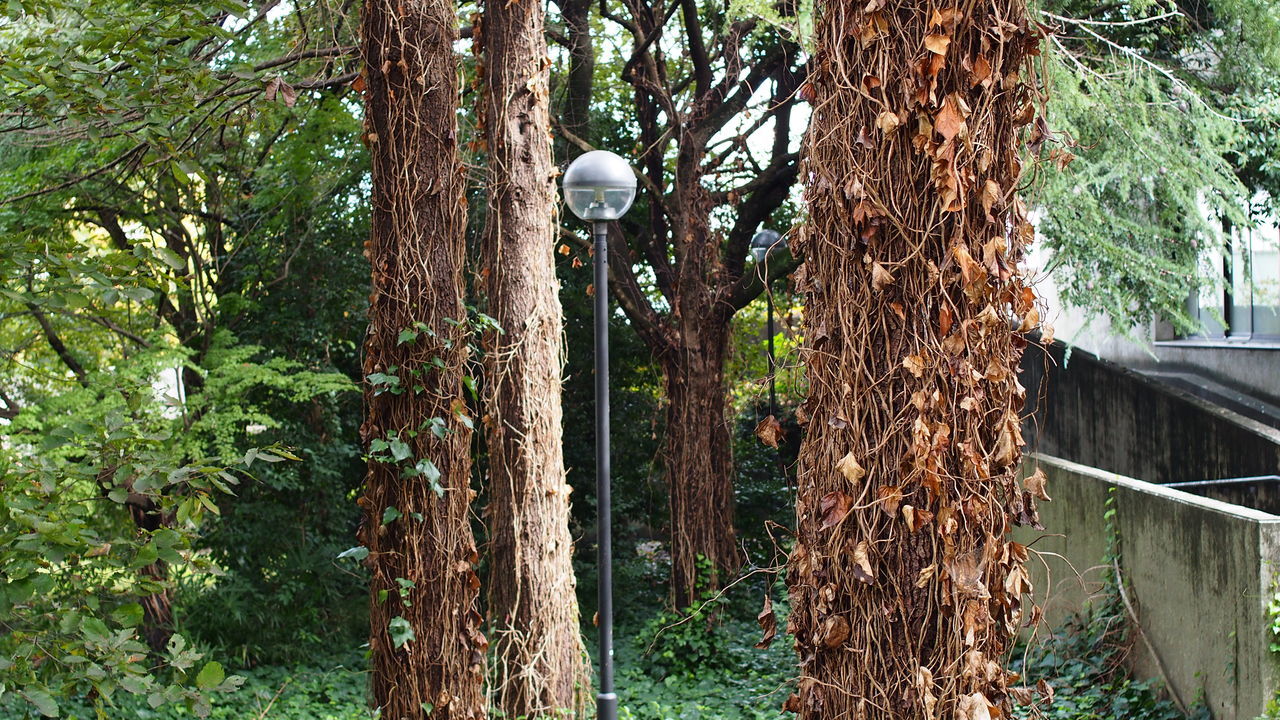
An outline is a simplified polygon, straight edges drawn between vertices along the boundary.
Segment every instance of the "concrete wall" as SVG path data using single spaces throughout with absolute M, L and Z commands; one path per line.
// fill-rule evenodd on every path
M 1045 564 L 1031 562 L 1038 596 L 1044 599 L 1047 621 L 1056 625 L 1069 613 L 1079 611 L 1098 588 L 1107 539 L 1105 512 L 1108 497 L 1113 497 L 1123 576 L 1127 579 L 1140 624 L 1168 674 L 1169 683 L 1186 702 L 1202 695 L 1217 720 L 1250 720 L 1258 716 L 1280 687 L 1280 666 L 1269 650 L 1269 620 L 1266 607 L 1277 577 L 1275 563 L 1280 557 L 1280 517 L 1039 455 L 1029 457 L 1028 466 L 1038 463 L 1049 477 L 1048 490 L 1054 501 L 1039 505 L 1045 532 L 1018 530 L 1019 541 L 1031 543 Z M 1135 671 L 1142 677 L 1161 678 L 1156 661 L 1139 640 L 1131 653 Z
M 1035 411 L 1024 432 L 1031 450 L 1155 483 L 1186 482 L 1235 477 L 1280 474 L 1280 431 L 1193 395 L 1075 348 L 1064 363 L 1065 347 L 1055 343 L 1047 354 L 1034 345 L 1027 347 L 1020 378 L 1028 393 L 1028 411 Z
M 1093 318 L 1080 309 L 1068 307 L 1060 299 L 1051 273 L 1042 277 L 1036 288 L 1049 305 L 1045 318 L 1057 328 L 1057 336 L 1099 357 L 1132 368 L 1171 370 L 1180 369 L 1191 370 L 1272 401 L 1280 401 L 1280 342 L 1201 339 L 1173 339 L 1172 331 L 1165 322 L 1131 329 L 1132 336 L 1140 341 L 1117 334 L 1103 318 Z M 1031 263 L 1039 268 L 1047 267 L 1051 256 L 1047 253 L 1045 244 L 1038 242 Z

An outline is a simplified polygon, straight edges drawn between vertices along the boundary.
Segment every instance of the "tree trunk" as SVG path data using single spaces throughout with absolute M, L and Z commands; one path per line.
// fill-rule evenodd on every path
M 1011 688 L 1003 665 L 1023 616 L 1027 548 L 1006 538 L 1014 523 L 1037 524 L 1032 493 L 1046 500 L 1040 474 L 1019 485 L 1023 391 L 1015 376 L 1027 332 L 1038 323 L 1035 296 L 1018 269 L 1033 232 L 1015 192 L 1021 168 L 1019 127 L 1034 119 L 1039 96 L 1026 79 L 1038 37 L 1023 0 L 984 0 L 964 5 L 963 13 L 918 0 L 899 3 L 834 0 L 821 6 L 812 84 L 815 112 L 806 145 L 808 223 L 797 245 L 804 258 L 806 364 L 812 393 L 802 409 L 808 426 L 798 464 L 797 541 L 788 566 L 792 608 L 789 624 L 801 662 L 801 678 L 785 707 L 805 718 L 922 719 L 1007 717 L 1009 698 L 1030 691 Z
M 700 330 L 701 347 L 677 351 L 663 364 L 668 402 L 664 460 L 670 500 L 672 587 L 676 608 L 684 610 L 694 604 L 700 592 L 719 588 L 727 575 L 737 570 L 740 561 L 733 524 L 734 497 L 732 447 L 724 374 L 728 327 L 709 318 Z
M 495 648 L 492 696 L 495 706 L 509 718 L 549 716 L 583 709 L 591 683 L 580 633 L 569 529 L 569 487 L 565 481 L 561 430 L 562 320 L 553 256 L 556 233 L 556 190 L 553 180 L 548 101 L 549 64 L 545 42 L 543 7 L 539 2 L 487 1 L 479 38 L 484 51 L 484 130 L 489 152 L 489 209 L 483 243 L 482 292 L 501 331 L 485 334 L 486 401 L 485 425 L 489 464 L 487 512 L 492 561 L 488 595 Z
M 371 694 L 383 718 L 482 719 L 482 670 L 486 645 L 476 607 L 479 581 L 472 567 L 478 558 L 470 526 L 470 419 L 466 417 L 463 383 L 468 344 L 462 274 L 465 216 L 462 170 L 457 160 L 456 121 L 458 73 L 452 46 L 458 33 L 454 6 L 442 0 L 407 3 L 373 0 L 365 4 L 362 21 L 367 140 L 372 158 L 372 228 L 369 246 L 373 282 L 369 333 L 365 344 L 366 418 L 360 433 L 370 452 L 361 539 L 371 553 Z

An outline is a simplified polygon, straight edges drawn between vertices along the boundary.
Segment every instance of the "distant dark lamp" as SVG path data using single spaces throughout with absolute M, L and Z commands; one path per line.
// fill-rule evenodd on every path
M 768 256 L 778 251 L 785 250 L 787 246 L 785 239 L 782 239 L 779 233 L 773 230 L 766 229 L 756 233 L 750 244 L 750 252 L 756 263 L 763 263 Z

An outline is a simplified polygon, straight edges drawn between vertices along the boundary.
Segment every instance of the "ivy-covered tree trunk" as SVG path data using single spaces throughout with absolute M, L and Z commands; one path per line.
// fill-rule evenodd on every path
M 583 709 L 591 683 L 580 633 L 569 528 L 569 493 L 562 453 L 562 313 L 555 274 L 556 198 L 549 131 L 549 69 L 542 3 L 493 0 L 486 2 L 478 39 L 483 49 L 483 128 L 488 147 L 489 208 L 484 236 L 481 290 L 500 329 L 485 336 L 486 401 L 485 430 L 489 459 L 487 524 L 490 536 L 489 614 L 495 647 L 491 697 L 506 718 L 545 717 Z
M 798 154 L 790 150 L 790 115 L 802 77 L 800 51 L 790 42 L 754 35 L 755 21 L 745 17 L 729 20 L 711 3 L 682 2 L 678 7 L 652 2 L 627 2 L 601 10 L 606 21 L 632 37 L 632 48 L 621 77 L 633 87 L 638 154 L 634 163 L 642 178 L 636 208 L 623 218 L 610 240 L 610 288 L 629 321 L 663 368 L 668 405 L 663 460 L 671 502 L 672 592 L 677 607 L 686 608 L 699 593 L 698 556 L 709 564 L 701 578 L 706 589 L 716 588 L 740 567 L 733 522 L 733 462 L 723 369 L 733 314 L 755 299 L 765 287 L 758 268 L 747 264 L 749 241 L 762 226 L 778 224 L 773 214 L 782 206 L 797 175 Z M 559 128 L 574 132 L 591 101 L 589 43 L 589 3 L 557 0 L 568 30 L 564 45 L 572 57 Z M 753 132 L 767 123 L 773 127 L 773 144 L 765 159 L 753 155 L 750 165 L 736 149 L 748 149 L 745 128 Z M 767 271 L 773 279 L 789 273 L 790 263 L 774 262 Z M 769 100 L 754 107 L 767 85 L 773 85 Z M 729 142 L 725 132 L 736 126 L 743 135 Z M 757 111 L 770 117 L 740 123 Z M 778 10 L 789 17 L 795 10 L 789 6 Z
M 688 608 L 698 600 L 699 593 L 720 587 L 726 574 L 736 571 L 741 561 L 735 542 L 732 440 L 727 412 L 727 392 L 724 381 L 724 365 L 728 347 L 728 319 L 707 318 L 690 345 L 671 352 L 663 364 L 667 401 L 664 459 L 670 502 L 672 577 L 674 600 L 678 609 Z
M 1039 323 L 1035 299 L 1018 267 L 1034 234 L 1015 192 L 1021 170 L 1022 127 L 1035 120 L 1038 100 L 1028 56 L 1036 52 L 1039 34 L 1023 0 L 983 0 L 949 8 L 922 1 L 835 0 L 820 4 L 812 82 L 814 114 L 805 152 L 809 221 L 797 246 L 804 259 L 806 364 L 812 393 L 802 409 L 808 425 L 798 465 L 797 541 L 787 570 L 793 608 L 789 623 L 802 664 L 797 692 L 785 704 L 803 718 L 933 719 L 1006 717 L 1010 698 L 1030 691 L 1011 687 L 1004 663 L 1024 614 L 1027 548 L 1006 537 L 1015 523 L 1036 524 L 1034 494 L 1046 499 L 1040 473 L 1020 486 L 1020 411 L 1025 393 L 1015 376 L 1027 332 Z
M 476 606 L 480 582 L 473 568 L 478 556 L 470 525 L 470 420 L 466 415 L 463 386 L 468 344 L 463 289 L 464 225 L 463 174 L 457 158 L 458 69 L 452 46 L 458 35 L 454 5 L 444 0 L 425 0 L 409 3 L 372 0 L 364 6 L 362 21 L 367 141 L 372 157 L 372 225 L 369 252 L 372 268 L 369 333 L 365 344 L 366 418 L 360 432 L 370 454 L 361 538 L 371 555 L 371 693 L 384 718 L 478 719 L 484 717 L 482 674 L 486 644 Z

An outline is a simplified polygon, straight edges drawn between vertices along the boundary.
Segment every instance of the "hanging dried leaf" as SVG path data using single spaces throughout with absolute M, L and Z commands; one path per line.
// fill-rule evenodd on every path
M 1052 500 L 1047 494 L 1046 489 L 1047 477 L 1042 469 L 1037 468 L 1033 474 L 1024 481 L 1027 491 L 1041 500 L 1046 501 Z
M 848 621 L 843 615 L 833 615 L 826 618 L 820 627 L 818 640 L 820 645 L 828 649 L 833 649 L 842 645 L 850 637 L 850 626 Z
M 925 37 L 924 43 L 927 50 L 932 53 L 939 55 L 945 55 L 952 39 L 948 36 L 940 34 L 932 34 Z
M 758 649 L 765 649 L 769 647 L 776 635 L 777 629 L 777 619 L 772 604 L 770 596 L 766 593 L 764 600 L 764 605 L 762 610 L 757 617 L 758 622 L 763 632 L 762 639 L 754 645 Z
M 872 263 L 872 280 L 873 288 L 878 292 L 894 282 L 894 276 L 879 262 Z
M 983 85 L 985 87 L 989 87 L 991 83 L 992 71 L 990 64 L 985 55 L 979 55 L 975 60 L 973 64 L 973 68 L 970 74 L 970 82 L 971 86 Z
M 1033 688 L 1024 686 L 1018 687 L 1009 687 L 1008 690 L 1010 695 L 1017 704 L 1025 707 L 1033 705 L 1034 699 Z
M 934 116 L 934 126 L 938 133 L 947 140 L 951 140 L 965 130 L 965 120 L 970 111 L 958 94 L 954 93 L 947 96 L 940 111 Z
M 755 429 L 755 433 L 758 439 L 765 445 L 772 448 L 778 448 L 780 442 L 784 436 L 783 430 L 779 421 L 771 414 L 762 420 Z
M 845 478 L 855 485 L 860 482 L 867 472 L 858 462 L 851 451 L 836 463 L 837 468 Z
M 887 135 L 891 134 L 899 128 L 901 121 L 897 114 L 886 109 L 877 116 L 876 125 Z
M 930 20 L 930 27 L 953 27 L 961 15 L 959 8 L 934 8 Z
M 904 358 L 902 364 L 912 375 L 918 378 L 922 377 L 926 366 L 926 361 L 922 356 L 913 354 Z
M 823 496 L 820 501 L 819 509 L 822 520 L 821 525 L 822 529 L 829 529 L 841 523 L 849 513 L 853 503 L 852 499 L 848 494 L 838 491 L 833 491 Z
M 853 552 L 853 573 L 856 579 L 867 584 L 872 584 L 874 581 L 874 574 L 870 563 L 868 542 L 864 540 L 858 543 Z
M 1042 322 L 1040 327 L 1041 335 L 1041 344 L 1047 347 L 1052 344 L 1055 338 L 1055 330 L 1053 325 L 1046 322 Z
M 883 486 L 877 489 L 878 500 L 881 508 L 885 513 L 891 517 L 896 516 L 900 504 L 904 497 L 900 486 L 895 485 L 893 486 Z

